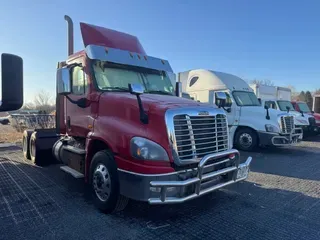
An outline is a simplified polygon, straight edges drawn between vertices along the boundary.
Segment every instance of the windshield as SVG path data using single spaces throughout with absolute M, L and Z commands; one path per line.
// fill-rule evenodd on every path
M 258 99 L 254 93 L 252 92 L 238 91 L 234 91 L 233 93 L 233 97 L 234 97 L 236 102 L 238 106 L 261 106 L 261 105 Z
M 311 112 L 311 111 L 307 104 L 305 103 L 297 103 L 299 107 L 299 109 L 303 112 Z
M 117 91 L 128 91 L 128 84 L 131 83 L 131 84 L 138 83 L 143 85 L 145 89 L 145 93 L 165 94 L 170 95 L 174 95 L 174 88 L 169 78 L 165 72 L 161 71 L 142 68 L 138 68 L 129 66 L 113 64 L 108 63 L 104 62 L 97 61 L 93 64 L 93 68 L 95 75 L 96 81 L 98 86 L 100 90 Z
M 295 111 L 295 110 L 291 102 L 290 101 L 286 101 L 282 100 L 281 101 L 277 101 L 278 104 L 281 111 L 287 111 L 287 107 L 291 108 L 290 109 L 290 111 Z

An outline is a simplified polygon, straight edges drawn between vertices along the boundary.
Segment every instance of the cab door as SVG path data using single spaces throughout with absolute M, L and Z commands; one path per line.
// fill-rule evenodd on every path
M 229 105 L 229 107 L 225 108 L 225 114 L 226 114 L 228 119 L 228 123 L 229 127 L 234 125 L 238 125 L 239 124 L 240 112 L 235 103 L 233 102 L 231 97 L 228 91 L 216 91 L 210 90 L 209 95 L 210 103 L 216 105 L 214 106 L 218 106 L 215 104 L 216 100 L 216 93 L 219 92 L 223 92 L 226 94 L 227 98 L 227 102 Z
M 68 96 L 65 101 L 66 101 L 66 110 L 65 117 L 67 132 L 70 136 L 86 137 L 90 129 L 89 124 L 90 126 L 91 112 L 90 106 L 85 107 L 81 107 L 74 103 L 80 99 L 84 98 L 89 99 L 88 94 L 89 96 L 89 90 L 88 77 L 85 71 L 86 68 L 84 58 L 79 58 L 69 63 L 77 63 L 83 66 L 76 66 L 71 68 L 70 72 L 72 84 L 72 92 Z

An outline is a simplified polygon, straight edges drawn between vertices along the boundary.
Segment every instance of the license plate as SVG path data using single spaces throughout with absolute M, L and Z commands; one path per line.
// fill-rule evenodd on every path
M 244 167 L 240 167 L 238 170 L 237 175 L 237 179 L 246 178 L 248 176 L 249 168 L 248 166 L 242 166 Z

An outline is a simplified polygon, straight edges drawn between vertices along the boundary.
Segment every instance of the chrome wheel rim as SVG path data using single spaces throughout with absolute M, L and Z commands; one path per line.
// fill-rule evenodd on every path
M 99 199 L 99 200 L 104 202 L 107 201 L 110 195 L 111 187 L 111 182 L 109 173 L 105 165 L 101 164 L 98 164 L 94 171 L 93 176 L 93 187 L 96 195 Z
M 246 147 L 244 148 L 249 148 L 252 144 L 252 136 L 251 138 L 250 134 L 246 133 L 244 133 L 240 135 L 240 139 L 239 139 L 241 146 Z

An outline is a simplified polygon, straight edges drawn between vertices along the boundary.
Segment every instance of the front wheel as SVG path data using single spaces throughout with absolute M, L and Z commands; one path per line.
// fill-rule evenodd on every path
M 93 158 L 91 163 L 90 170 L 90 185 L 93 196 L 94 202 L 98 209 L 105 213 L 110 213 L 120 211 L 124 209 L 128 203 L 128 199 L 120 194 L 120 185 L 118 176 L 117 167 L 115 161 L 111 152 L 107 150 L 103 150 L 96 153 Z
M 237 132 L 235 136 L 235 145 L 237 149 L 245 151 L 253 151 L 258 145 L 258 138 L 256 132 L 248 128 L 244 128 L 237 131 Z

